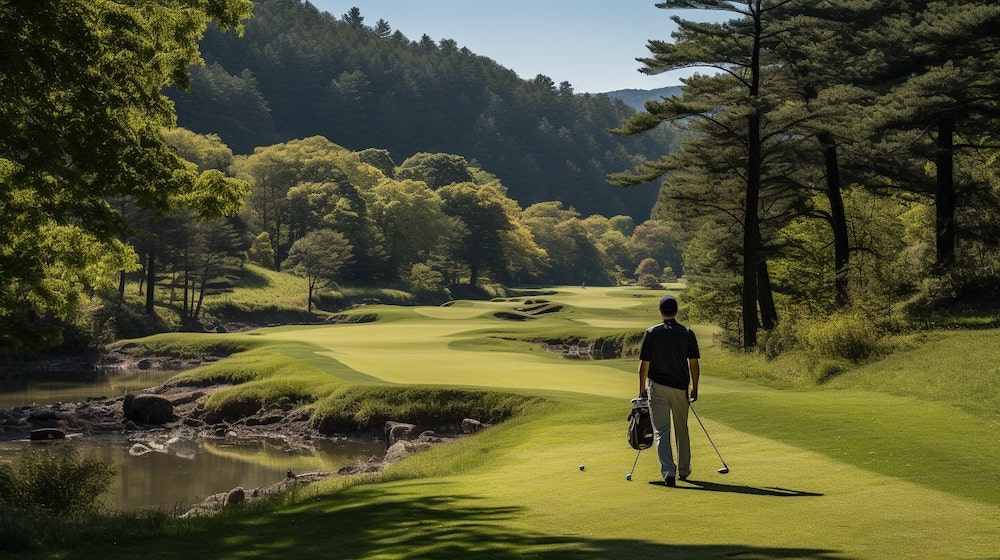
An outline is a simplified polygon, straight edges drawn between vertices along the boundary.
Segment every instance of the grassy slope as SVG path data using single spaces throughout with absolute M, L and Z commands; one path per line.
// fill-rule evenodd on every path
M 310 498 L 263 514 L 201 522 L 162 540 L 87 549 L 61 557 L 132 557 L 171 558 L 186 555 L 219 558 L 653 558 L 995 558 L 1000 534 L 1000 447 L 995 443 L 996 409 L 959 410 L 961 390 L 937 394 L 937 402 L 890 387 L 884 377 L 920 364 L 921 349 L 862 370 L 821 389 L 781 389 L 740 381 L 745 364 L 712 346 L 710 329 L 697 327 L 704 347 L 702 396 L 696 408 L 733 472 L 717 475 L 718 458 L 693 421 L 695 482 L 671 490 L 645 483 L 659 476 L 654 453 L 642 452 L 631 483 L 624 479 L 636 455 L 623 440 L 628 399 L 635 393 L 635 364 L 630 361 L 571 361 L 521 343 L 483 338 L 483 329 L 584 332 L 590 326 L 642 328 L 655 320 L 655 294 L 595 289 L 564 289 L 555 297 L 569 305 L 564 312 L 513 327 L 490 316 L 511 304 L 485 302 L 444 308 L 378 309 L 387 320 L 372 324 L 266 329 L 255 336 L 261 343 L 296 349 L 285 354 L 346 381 L 495 387 L 545 396 L 551 402 L 533 413 L 454 444 L 411 457 L 380 474 L 332 481 Z M 996 378 L 974 354 L 946 354 L 949 370 L 988 370 L 974 379 Z M 960 345 L 965 333 L 948 333 L 931 342 L 944 350 Z M 995 340 L 995 333 L 978 333 L 984 340 Z

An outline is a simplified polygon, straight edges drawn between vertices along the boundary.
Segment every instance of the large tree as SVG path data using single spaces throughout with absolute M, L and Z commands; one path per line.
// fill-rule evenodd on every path
M 742 169 L 731 170 L 744 184 L 741 221 L 742 231 L 742 316 L 743 346 L 755 347 L 761 321 L 758 317 L 758 301 L 765 328 L 774 324 L 776 318 L 761 247 L 760 210 L 763 167 L 763 148 L 762 119 L 768 108 L 769 99 L 761 88 L 764 71 L 772 71 L 765 43 L 776 40 L 775 34 L 783 32 L 779 26 L 770 25 L 773 16 L 795 0 L 669 0 L 655 4 L 659 8 L 717 10 L 732 13 L 736 18 L 719 23 L 701 23 L 672 16 L 679 29 L 672 34 L 673 42 L 655 39 L 648 41 L 648 47 L 652 56 L 639 59 L 644 65 L 641 71 L 652 74 L 685 68 L 711 68 L 720 72 L 720 79 L 702 83 L 715 89 L 686 88 L 681 99 L 646 102 L 646 113 L 640 113 L 627 120 L 616 132 L 629 135 L 650 130 L 665 122 L 679 122 L 693 117 L 709 123 L 705 131 L 728 139 L 744 149 Z M 634 176 L 616 175 L 611 179 L 622 186 L 656 179 L 670 167 L 661 160 L 642 165 Z M 741 126 L 720 118 L 720 111 L 725 115 L 742 115 Z
M 163 210 L 196 188 L 197 175 L 163 139 L 163 129 L 174 124 L 173 105 L 161 92 L 165 85 L 189 86 L 188 66 L 200 61 L 198 42 L 210 20 L 223 29 L 241 30 L 240 22 L 251 14 L 251 0 L 177 1 L 8 0 L 0 3 L 0 43 L 4 62 L 0 71 L 0 218 L 0 294 L 2 332 L 18 332 L 21 340 L 3 340 L 4 347 L 35 341 L 33 325 L 38 317 L 64 316 L 73 310 L 58 303 L 64 295 L 47 287 L 53 262 L 71 268 L 88 267 L 92 262 L 76 262 L 47 241 L 48 232 L 75 229 L 99 243 L 109 243 L 125 229 L 122 218 L 109 203 L 110 197 L 131 197 L 144 206 Z
M 960 226 L 956 214 L 961 209 L 964 194 L 960 185 L 956 183 L 956 153 L 992 148 L 995 127 L 1000 115 L 1000 36 L 997 31 L 1000 20 L 1000 5 L 990 1 L 968 0 L 949 2 L 922 0 L 892 4 L 889 13 L 870 27 L 868 37 L 880 41 L 886 54 L 882 71 L 873 75 L 873 85 L 886 93 L 880 106 L 883 125 L 902 129 L 927 131 L 928 144 L 921 151 L 933 163 L 935 184 L 933 191 L 936 214 L 936 262 L 939 272 L 947 272 L 955 263 Z
M 466 266 L 469 272 L 469 285 L 476 286 L 483 271 L 503 274 L 505 268 L 503 233 L 514 229 L 515 223 L 511 214 L 511 201 L 493 185 L 479 185 L 469 182 L 443 186 L 438 192 L 444 203 L 443 209 L 446 214 L 459 219 L 464 226 L 465 233 L 459 245 L 454 248 L 453 259 Z

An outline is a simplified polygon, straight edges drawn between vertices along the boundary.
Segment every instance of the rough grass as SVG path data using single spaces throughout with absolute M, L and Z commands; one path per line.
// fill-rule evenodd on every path
M 140 346 L 142 351 L 161 356 L 167 356 L 183 358 L 197 358 L 207 356 L 214 356 L 218 357 L 227 356 L 250 349 L 259 343 L 257 339 L 244 335 L 232 335 L 205 337 L 201 336 L 193 336 L 183 333 L 163 333 L 139 339 L 125 340 L 117 342 L 108 346 L 108 350 L 124 349 L 129 346 Z
M 459 427 L 463 419 L 469 418 L 492 424 L 501 422 L 527 410 L 531 405 L 540 402 L 538 398 L 501 392 L 454 389 L 435 387 L 348 386 L 325 397 L 315 404 L 313 418 L 325 433 L 344 432 L 359 430 L 381 430 L 387 421 L 401 419 L 417 425 L 419 429 L 433 429 L 448 425 Z
M 999 448 L 995 443 L 998 403 L 994 392 L 996 331 L 937 333 L 903 353 L 848 373 L 819 388 L 796 372 L 796 361 L 768 362 L 755 356 L 729 354 L 713 344 L 711 327 L 694 325 L 704 348 L 701 398 L 695 406 L 732 472 L 725 476 L 715 473 L 720 461 L 692 417 L 694 476 L 674 490 L 646 484 L 660 475 L 652 452 L 640 453 L 631 483 L 623 479 L 637 457 L 624 440 L 628 400 L 636 391 L 634 360 L 602 361 L 565 360 L 527 346 L 538 332 L 618 332 L 629 322 L 638 330 L 655 321 L 656 291 L 562 288 L 544 298 L 563 301 L 565 311 L 514 326 L 491 315 L 512 302 L 478 302 L 439 308 L 396 310 L 379 307 L 377 323 L 263 330 L 257 335 L 262 345 L 292 364 L 309 365 L 341 384 L 329 394 L 353 394 L 352 399 L 371 403 L 371 417 L 403 392 L 409 405 L 420 405 L 426 391 L 450 396 L 487 394 L 501 403 L 507 394 L 544 399 L 503 423 L 477 435 L 411 457 L 382 472 L 333 479 L 273 508 L 169 525 L 158 536 L 135 541 L 120 535 L 94 536 L 88 546 L 38 557 L 79 558 L 175 557 L 250 558 L 492 558 L 749 558 L 762 559 L 995 558 L 1000 520 Z M 965 410 L 959 409 L 967 382 L 984 394 Z M 286 375 L 276 357 L 259 381 Z M 937 374 L 954 382 L 954 389 L 930 383 Z M 476 343 L 499 335 L 502 343 Z

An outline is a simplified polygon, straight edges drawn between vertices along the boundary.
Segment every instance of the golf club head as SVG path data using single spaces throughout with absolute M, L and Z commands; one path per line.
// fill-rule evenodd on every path
M 726 467 L 719 468 L 717 472 L 721 474 L 728 474 L 729 472 L 729 470 L 728 466 L 724 466 Z

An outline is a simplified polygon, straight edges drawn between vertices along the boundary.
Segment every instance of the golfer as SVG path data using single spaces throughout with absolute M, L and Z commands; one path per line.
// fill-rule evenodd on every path
M 645 331 L 640 350 L 639 381 L 639 396 L 648 398 L 650 414 L 655 436 L 655 444 L 665 484 L 671 487 L 676 486 L 676 476 L 685 479 L 691 474 L 691 457 L 688 424 L 689 403 L 697 400 L 698 390 L 700 354 L 695 333 L 676 321 L 678 306 L 677 299 L 668 295 L 660 300 L 658 308 L 663 322 L 650 327 Z M 677 447 L 677 462 L 674 461 L 670 438 L 671 423 Z

